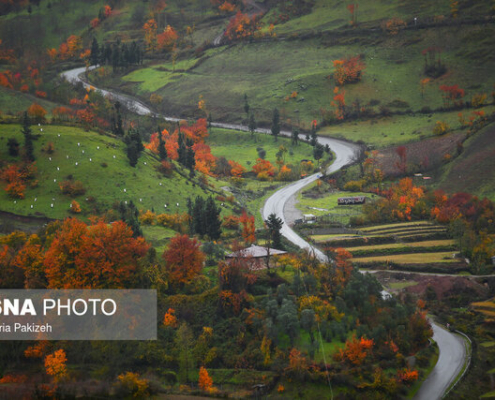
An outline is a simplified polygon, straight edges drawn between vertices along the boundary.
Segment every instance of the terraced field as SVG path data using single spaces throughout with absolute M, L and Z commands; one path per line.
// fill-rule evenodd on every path
M 389 268 L 451 272 L 467 268 L 463 261 L 455 256 L 457 249 L 454 241 L 447 237 L 446 226 L 436 225 L 429 221 L 416 221 L 412 222 L 378 225 L 361 228 L 357 234 L 323 235 L 313 235 L 310 239 L 324 247 L 343 247 L 353 255 L 353 262 L 365 268 Z

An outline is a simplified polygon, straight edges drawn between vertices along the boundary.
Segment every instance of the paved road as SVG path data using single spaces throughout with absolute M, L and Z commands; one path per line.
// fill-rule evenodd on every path
M 428 400 L 441 399 L 451 383 L 458 375 L 462 369 L 467 353 L 464 339 L 459 335 L 453 334 L 433 322 L 432 326 L 434 333 L 433 338 L 437 343 L 440 349 L 439 358 L 436 365 L 430 374 L 424 382 L 414 398 L 416 400 Z
M 439 400 L 452 381 L 456 378 L 464 363 L 466 352 L 463 340 L 432 322 L 434 333 L 433 339 L 437 342 L 440 349 L 440 356 L 436 366 L 419 391 L 415 399 L 420 400 Z M 284 209 L 286 202 L 300 190 L 317 179 L 319 174 L 315 174 L 292 183 L 279 190 L 266 200 L 262 213 L 264 220 L 273 212 L 285 222 Z M 323 137 L 318 137 L 318 141 L 324 145 L 328 144 L 336 156 L 334 163 L 328 168 L 327 172 L 334 172 L 351 162 L 354 154 L 358 149 L 357 145 L 339 140 Z M 154 114 L 147 106 L 129 96 L 99 89 L 105 95 L 119 101 L 124 104 L 130 109 L 141 115 Z M 325 255 L 296 234 L 288 225 L 284 223 L 281 232 L 286 238 L 298 246 L 311 252 L 322 261 L 328 261 Z M 60 74 L 69 81 L 75 83 L 82 82 L 85 87 L 90 86 L 79 77 L 86 70 L 84 67 L 66 71 Z M 248 127 L 234 124 L 212 123 L 213 126 L 244 131 L 248 131 Z M 178 118 L 157 115 L 168 121 L 178 121 Z M 257 129 L 257 132 L 269 133 L 269 129 Z M 282 131 L 281 135 L 290 136 L 290 132 Z M 388 295 L 385 291 L 383 295 Z

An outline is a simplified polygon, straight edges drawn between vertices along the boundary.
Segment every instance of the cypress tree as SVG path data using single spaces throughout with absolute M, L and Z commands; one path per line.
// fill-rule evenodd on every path
M 210 195 L 206 201 L 205 210 L 206 232 L 210 239 L 211 240 L 216 240 L 220 238 L 221 234 L 221 221 L 219 217 L 221 211 L 216 205 L 212 197 Z
M 280 233 L 283 223 L 283 221 L 273 213 L 268 216 L 268 219 L 264 221 L 268 230 L 269 239 L 271 240 L 272 247 L 279 249 L 283 249 L 281 241 L 281 233 Z
M 158 128 L 159 147 L 159 156 L 160 160 L 165 160 L 167 157 L 167 152 L 165 147 L 165 143 L 163 139 L 162 134 L 160 130 L 160 128 Z
M 19 145 L 18 141 L 14 138 L 9 138 L 7 144 L 8 148 L 8 152 L 10 156 L 14 156 L 12 157 L 18 156 L 19 152 Z
M 257 127 L 257 124 L 253 113 L 251 113 L 249 117 L 248 126 L 248 127 L 250 131 L 252 136 L 254 136 L 254 133 Z
M 25 157 L 27 161 L 32 162 L 35 160 L 34 153 L 34 148 L 32 139 L 31 122 L 26 110 L 22 118 L 22 128 L 21 132 L 23 133 L 25 140 L 24 147 L 25 153 Z
M 206 232 L 205 209 L 205 203 L 202 197 L 197 196 L 195 200 L 193 209 L 193 213 L 192 218 L 193 216 L 194 233 L 203 236 Z
M 280 118 L 279 111 L 276 107 L 273 111 L 272 124 L 271 131 L 274 138 L 276 142 L 278 140 L 278 136 L 280 133 Z
M 114 105 L 116 112 L 116 121 L 114 133 L 118 136 L 124 136 L 123 122 L 120 110 L 121 109 L 121 105 L 119 101 L 117 101 Z
M 100 57 L 100 49 L 96 38 L 93 38 L 92 44 L 91 47 L 90 61 L 91 65 L 96 65 L 99 63 Z

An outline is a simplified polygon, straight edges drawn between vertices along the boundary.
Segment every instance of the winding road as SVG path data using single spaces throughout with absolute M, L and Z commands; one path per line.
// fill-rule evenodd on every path
M 431 321 L 434 334 L 433 338 L 439 346 L 440 354 L 436 365 L 415 396 L 415 400 L 433 400 L 440 399 L 461 371 L 467 356 L 465 341 L 460 336 L 453 334 Z M 318 179 L 320 174 L 315 174 L 290 184 L 280 189 L 266 200 L 262 213 L 264 220 L 273 212 L 284 221 L 281 233 L 291 242 L 315 255 L 320 261 L 328 261 L 327 257 L 318 249 L 314 247 L 299 236 L 285 223 L 284 208 L 289 199 L 306 186 Z M 351 162 L 355 153 L 358 149 L 357 145 L 340 140 L 319 136 L 318 140 L 321 144 L 330 146 L 336 157 L 332 165 L 327 169 L 327 173 L 336 171 Z M 100 91 L 103 95 L 119 101 L 129 109 L 141 115 L 156 114 L 143 103 L 134 99 L 130 96 L 101 89 L 95 88 Z M 66 71 L 61 74 L 66 80 L 75 84 L 80 82 L 86 87 L 91 86 L 79 76 L 87 70 L 83 67 Z M 249 131 L 248 126 L 220 123 L 212 123 L 212 126 L 243 131 Z M 157 115 L 168 121 L 177 121 L 181 118 L 168 117 Z M 269 129 L 257 129 L 256 131 L 262 133 L 269 133 Z M 290 132 L 282 130 L 281 135 L 290 136 Z

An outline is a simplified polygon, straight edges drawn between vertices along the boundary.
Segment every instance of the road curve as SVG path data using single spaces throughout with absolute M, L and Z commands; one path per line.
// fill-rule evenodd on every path
M 423 384 L 415 397 L 416 400 L 433 400 L 440 399 L 450 385 L 458 375 L 463 366 L 466 355 L 464 340 L 449 332 L 432 322 L 434 334 L 433 338 L 439 346 L 440 352 L 439 359 L 435 367 Z M 292 183 L 280 189 L 266 200 L 262 213 L 264 220 L 273 212 L 285 222 L 284 213 L 285 203 L 300 190 L 317 179 L 319 174 L 313 175 Z M 358 145 L 335 139 L 319 136 L 318 140 L 321 144 L 330 146 L 336 157 L 332 165 L 328 168 L 326 172 L 334 172 L 351 162 L 354 155 L 358 148 Z M 140 115 L 154 114 L 145 104 L 126 95 L 96 88 L 104 95 L 123 103 L 126 107 Z M 301 248 L 311 252 L 322 261 L 328 261 L 326 256 L 319 250 L 307 242 L 294 232 L 288 225 L 284 222 L 281 232 L 287 239 Z M 80 82 L 86 87 L 91 86 L 79 76 L 87 70 L 83 67 L 66 71 L 61 74 L 66 80 L 75 84 Z M 222 123 L 212 123 L 212 126 L 243 131 L 248 131 L 248 126 Z M 155 114 L 157 117 L 161 117 L 168 121 L 179 121 L 181 118 L 169 117 Z M 255 130 L 261 133 L 269 133 L 268 129 L 260 129 Z M 281 135 L 290 136 L 290 132 L 282 131 Z

